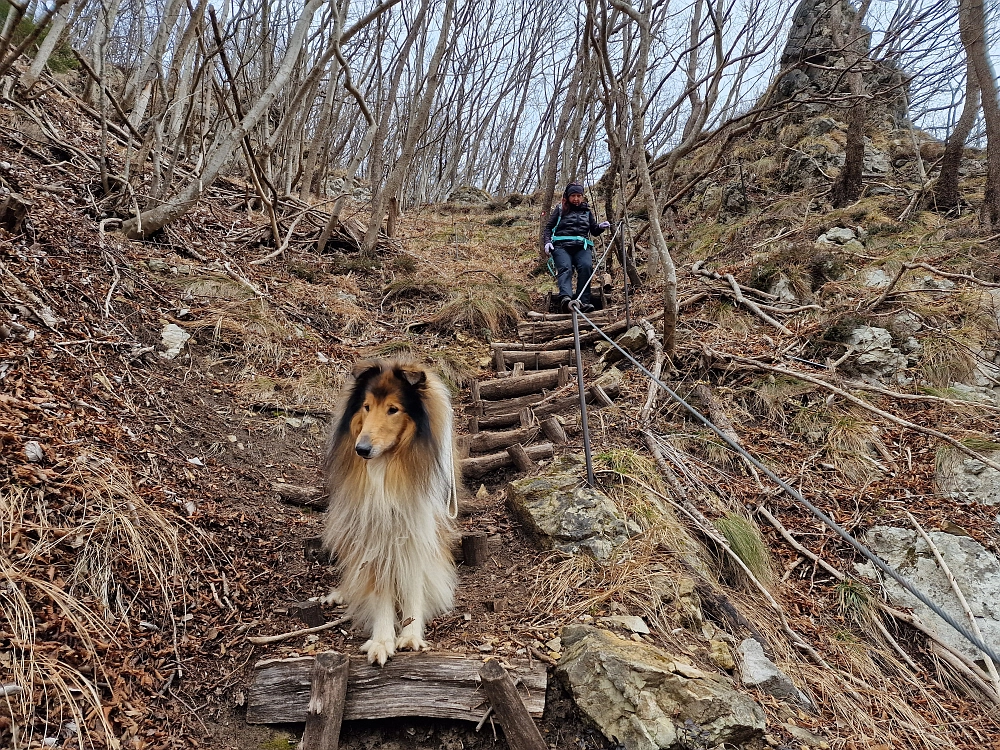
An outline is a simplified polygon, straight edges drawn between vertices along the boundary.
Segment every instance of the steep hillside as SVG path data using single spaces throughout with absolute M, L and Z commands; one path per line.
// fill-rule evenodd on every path
M 3 574 L 0 664 L 9 712 L 0 712 L 0 741 L 18 747 L 287 747 L 302 729 L 249 727 L 242 719 L 253 665 L 258 659 L 339 650 L 356 653 L 362 639 L 346 626 L 263 645 L 247 640 L 302 628 L 294 606 L 327 591 L 336 582 L 330 568 L 303 555 L 303 541 L 319 533 L 322 500 L 291 505 L 274 482 L 314 489 L 327 419 L 344 376 L 359 357 L 406 354 L 436 366 L 453 388 L 457 408 L 470 405 L 469 384 L 494 377 L 491 340 L 509 340 L 529 308 L 540 312 L 552 283 L 536 257 L 538 206 L 526 201 L 425 206 L 404 215 L 399 234 L 373 254 L 314 251 L 322 210 L 286 198 L 281 226 L 291 240 L 275 258 L 265 216 L 250 207 L 248 186 L 230 178 L 211 188 L 196 210 L 149 242 L 132 242 L 113 232 L 121 217 L 100 201 L 97 121 L 66 94 L 53 89 L 0 113 L 0 174 L 5 192 L 23 197 L 27 215 L 0 230 L 0 461 L 0 534 Z M 681 312 L 677 357 L 662 372 L 672 388 L 854 535 L 876 545 L 900 528 L 915 536 L 900 558 L 927 557 L 912 523 L 997 555 L 997 396 L 997 239 L 981 230 L 971 209 L 942 216 L 912 199 L 939 143 L 906 129 L 871 129 L 866 194 L 844 209 L 829 206 L 829 184 L 843 161 L 845 122 L 823 111 L 786 120 L 733 146 L 674 215 Z M 881 748 L 981 747 L 995 742 L 1000 722 L 981 658 L 956 646 L 964 661 L 904 621 L 908 605 L 850 548 L 630 365 L 620 364 L 623 385 L 614 406 L 591 414 L 598 483 L 634 532 L 606 561 L 539 548 L 507 506 L 514 472 L 494 472 L 472 486 L 461 528 L 490 535 L 492 560 L 481 568 L 462 567 L 456 611 L 433 622 L 430 637 L 437 649 L 559 662 L 575 626 L 640 615 L 649 632 L 627 633 L 629 641 L 666 651 L 690 673 L 732 674 L 741 692 L 761 704 L 768 728 L 746 746 Z M 445 721 L 345 725 L 343 743 L 358 748 L 389 742 L 399 747 L 503 746 L 489 733 Z M 612 747 L 553 678 L 543 730 L 556 748 Z M 745 684 L 746 664 L 731 661 L 738 644 L 755 637 L 804 699 Z M 646 265 L 641 219 L 634 210 L 623 232 L 637 253 L 644 279 L 631 300 L 635 319 L 657 315 L 661 301 L 657 275 Z M 973 208 L 980 199 L 984 175 L 980 155 L 969 154 L 963 191 Z M 967 591 L 989 641 L 999 613 Z M 704 727 L 691 725 L 674 746 L 705 747 Z M 567 417 L 568 455 L 582 449 L 578 417 Z M 707 166 L 694 160 L 678 170 L 681 181 Z M 601 365 L 588 353 L 588 379 Z

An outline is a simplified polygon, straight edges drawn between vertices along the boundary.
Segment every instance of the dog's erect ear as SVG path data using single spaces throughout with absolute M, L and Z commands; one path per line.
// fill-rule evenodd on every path
M 413 368 L 415 369 L 399 368 L 399 374 L 404 379 L 412 386 L 418 386 L 426 381 L 426 372 L 422 369 Z
M 359 380 L 367 373 L 374 371 L 380 371 L 381 369 L 380 363 L 374 360 L 362 360 L 355 363 L 350 374 L 354 380 Z

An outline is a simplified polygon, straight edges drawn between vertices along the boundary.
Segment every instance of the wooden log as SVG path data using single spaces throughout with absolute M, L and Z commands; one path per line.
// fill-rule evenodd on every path
M 478 722 L 482 715 L 479 670 L 482 664 L 479 658 L 446 653 L 398 653 L 382 668 L 372 667 L 363 659 L 350 659 L 347 695 L 343 717 L 345 721 L 411 716 L 451 719 Z M 307 720 L 313 657 L 261 661 L 256 665 L 248 693 L 247 722 L 254 724 L 300 723 Z M 544 664 L 536 661 L 529 664 L 526 660 L 508 659 L 527 692 L 525 703 L 531 716 L 540 717 L 544 709 L 547 677 Z
M 483 456 L 465 459 L 461 461 L 462 476 L 466 479 L 478 479 L 492 471 L 512 465 L 513 460 L 507 451 L 503 451 Z M 524 450 L 533 461 L 551 457 L 554 453 L 554 447 L 550 442 L 531 446 Z
M 494 366 L 497 373 L 499 375 L 506 373 L 505 359 L 502 350 L 494 350 Z
M 517 378 L 524 376 L 525 366 L 523 362 L 515 362 L 512 368 L 511 377 Z
M 534 393 L 523 396 L 497 401 L 481 401 L 478 405 L 482 410 L 483 415 L 491 417 L 498 414 L 517 412 L 524 407 L 532 407 L 536 404 L 541 403 L 553 397 L 553 394 L 548 394 L 544 393 Z M 559 394 L 564 390 L 571 395 L 576 391 L 575 383 L 570 387 L 560 389 Z M 557 375 L 556 371 L 551 371 L 553 375 Z
M 602 279 L 602 290 L 604 294 L 611 294 L 613 291 L 613 281 L 612 277 L 610 273 L 604 273 Z
M 520 422 L 522 429 L 526 429 L 531 427 L 535 421 L 531 408 L 526 406 L 522 408 L 518 411 Z M 518 441 L 522 443 L 526 441 Z
M 573 395 L 548 399 L 532 407 L 533 414 L 540 420 L 553 415 L 571 411 L 579 411 L 579 396 Z M 614 383 L 603 387 L 604 392 L 613 399 L 617 397 L 620 391 L 620 385 Z M 594 404 L 596 408 L 600 408 L 606 404 L 597 402 L 592 391 L 588 389 L 587 396 L 587 404 Z
M 481 399 L 480 386 L 480 382 L 474 379 L 471 384 L 471 389 L 472 401 L 477 404 Z
M 548 321 L 571 320 L 573 314 L 569 313 L 540 313 L 536 311 L 528 311 L 527 316 L 530 320 L 541 321 Z M 612 308 L 593 312 L 587 316 L 597 321 L 616 317 L 621 314 L 621 310 Z
M 468 430 L 471 435 L 477 434 L 480 430 L 480 418 L 474 415 L 469 418 L 468 425 Z
M 280 481 L 273 481 L 271 484 L 272 490 L 276 492 L 282 502 L 317 509 L 326 509 L 328 499 L 323 489 L 319 487 L 299 486 Z
M 493 430 L 520 425 L 523 425 L 518 411 L 508 413 L 500 414 L 493 416 L 481 416 L 477 417 L 480 431 L 487 430 Z
M 575 351 L 571 349 L 563 350 L 542 352 L 542 351 L 527 352 L 521 351 L 502 351 L 505 362 L 514 364 L 523 363 L 527 371 L 553 368 L 562 365 L 573 365 L 575 361 Z
M 498 342 L 491 345 L 495 348 L 500 348 L 505 351 L 549 351 L 565 349 L 574 346 L 574 340 L 572 336 L 557 338 L 545 343 Z M 581 344 L 588 344 L 594 341 L 604 339 L 599 332 L 591 329 L 589 325 L 582 323 L 581 334 Z M 625 320 L 603 326 L 604 333 L 611 337 L 626 330 L 627 324 Z M 659 316 L 650 316 L 648 321 Z
M 480 669 L 483 691 L 489 699 L 490 704 L 502 727 L 511 750 L 548 750 L 548 746 L 543 739 L 511 677 L 500 663 L 495 659 L 491 659 Z
M 467 458 L 470 454 L 472 450 L 472 446 L 475 440 L 478 435 L 461 435 L 456 438 L 455 447 L 458 459 Z
M 471 567 L 478 567 L 486 563 L 489 558 L 488 547 L 488 535 L 484 532 L 476 532 L 462 536 L 462 550 L 464 558 L 464 564 Z
M 470 453 L 485 453 L 507 448 L 514 444 L 531 442 L 539 435 L 539 428 L 534 427 L 520 429 L 501 432 L 481 432 L 471 438 Z M 464 458 L 468 456 L 460 456 Z
M 510 446 L 506 449 L 509 456 L 519 471 L 526 473 L 533 472 L 538 468 L 537 464 L 528 455 L 523 445 L 519 444 L 515 444 Z
M 338 750 L 340 733 L 347 693 L 349 669 L 349 660 L 348 655 L 334 652 L 324 652 L 316 656 L 311 673 L 312 684 L 301 750 Z
M 558 371 L 543 370 L 516 378 L 512 377 L 479 382 L 478 394 L 479 398 L 474 398 L 475 401 L 484 400 L 501 400 L 535 393 L 555 387 L 559 380 Z
M 556 416 L 551 416 L 541 421 L 540 425 L 542 430 L 548 439 L 556 445 L 562 445 L 569 441 L 564 429 Z

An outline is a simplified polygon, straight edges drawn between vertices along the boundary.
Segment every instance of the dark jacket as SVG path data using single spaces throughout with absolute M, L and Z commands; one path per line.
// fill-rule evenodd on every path
M 550 216 L 543 233 L 543 245 L 550 242 L 553 234 L 560 237 L 598 235 L 604 231 L 597 222 L 587 203 L 583 203 L 577 207 L 571 207 L 563 216 L 561 204 L 555 207 Z M 578 242 L 565 242 L 560 244 L 567 246 L 567 249 L 576 250 L 584 243 Z

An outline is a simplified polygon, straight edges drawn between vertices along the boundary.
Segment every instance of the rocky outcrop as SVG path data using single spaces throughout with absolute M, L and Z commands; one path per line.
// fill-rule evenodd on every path
M 843 370 L 859 376 L 864 380 L 877 382 L 896 383 L 908 382 L 904 372 L 908 364 L 907 356 L 895 347 L 890 332 L 882 327 L 862 326 L 851 331 L 845 343 L 853 352 L 845 364 Z
M 958 582 L 987 644 L 994 649 L 1000 649 L 1000 559 L 969 536 L 941 531 L 930 531 L 928 535 Z M 871 529 L 862 540 L 869 548 L 911 582 L 957 621 L 967 626 L 968 622 L 957 597 L 937 562 L 931 549 L 916 531 L 895 527 L 879 526 Z M 894 580 L 885 577 L 884 586 L 889 598 L 896 606 L 912 607 L 914 613 L 946 643 L 973 659 L 982 658 L 976 649 L 962 636 Z M 871 563 L 858 567 L 859 571 L 872 578 L 880 578 Z
M 471 186 L 457 186 L 448 196 L 448 202 L 455 203 L 460 203 L 482 205 L 492 202 L 492 196 L 487 191 Z
M 507 487 L 508 503 L 512 511 L 525 526 L 527 531 L 544 547 L 561 550 L 571 554 L 586 553 L 599 560 L 606 560 L 615 549 L 641 530 L 622 518 L 612 500 L 598 490 L 581 485 L 582 456 L 572 455 L 559 460 L 545 473 L 512 482 Z
M 576 704 L 601 730 L 608 739 L 619 743 L 628 750 L 652 750 L 691 747 L 714 747 L 722 743 L 738 744 L 760 736 L 765 728 L 765 718 L 762 708 L 749 697 L 738 692 L 729 677 L 695 668 L 685 657 L 673 655 L 653 646 L 620 638 L 607 631 L 584 625 L 571 625 L 562 629 L 561 641 L 564 651 L 555 672 L 571 691 Z M 700 744 L 692 745 L 691 739 L 697 739 Z
M 943 494 L 959 502 L 989 505 L 1000 505 L 1000 472 L 979 460 L 958 455 L 957 452 L 948 451 L 936 463 L 936 483 Z M 996 462 L 1000 456 L 1000 451 L 987 451 L 983 454 Z
M 842 74 L 846 63 L 843 48 L 845 41 L 849 41 L 856 12 L 849 0 L 801 0 L 796 9 L 787 41 L 780 60 L 782 67 L 796 66 L 780 79 L 776 93 L 781 100 L 822 96 L 834 93 L 848 93 L 848 78 Z M 872 60 L 863 67 L 863 80 L 867 93 L 875 95 L 868 105 L 878 107 L 885 120 L 894 127 L 907 122 L 907 86 L 905 74 L 887 60 Z M 817 114 L 834 109 L 824 102 L 814 102 L 804 105 L 807 112 Z M 865 36 L 862 54 L 867 56 L 871 47 L 867 29 L 861 28 Z

